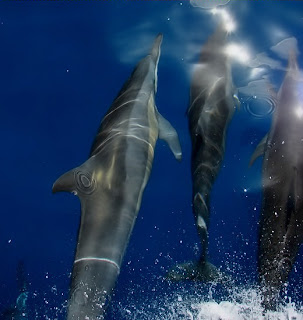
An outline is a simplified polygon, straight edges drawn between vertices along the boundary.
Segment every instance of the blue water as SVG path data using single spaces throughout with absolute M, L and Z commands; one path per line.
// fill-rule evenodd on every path
M 228 290 L 215 284 L 183 283 L 169 284 L 164 278 L 168 269 L 177 263 L 197 259 L 199 255 L 198 241 L 191 208 L 190 141 L 185 113 L 188 106 L 191 73 L 202 45 L 215 29 L 218 19 L 207 10 L 195 7 L 188 1 L 142 1 L 102 1 L 22 1 L 1 1 L 0 6 L 0 127 L 1 155 L 0 292 L 0 312 L 14 304 L 19 293 L 16 280 L 16 268 L 20 259 L 24 262 L 29 284 L 28 305 L 32 319 L 64 319 L 68 295 L 68 290 L 80 216 L 80 206 L 78 198 L 66 193 L 51 195 L 52 184 L 61 174 L 85 161 L 101 119 L 139 59 L 146 55 L 156 34 L 163 32 L 164 36 L 158 74 L 157 108 L 171 122 L 178 132 L 183 152 L 183 160 L 179 164 L 173 157 L 166 143 L 158 139 L 151 177 L 145 190 L 140 211 L 125 257 L 108 314 L 108 319 L 244 319 L 260 319 L 261 313 L 256 281 L 258 217 L 261 205 L 261 158 L 249 169 L 249 160 L 256 146 L 269 129 L 272 113 L 266 98 L 254 105 L 254 95 L 259 93 L 246 89 L 249 83 L 266 75 L 277 88 L 281 85 L 287 63 L 280 50 L 278 55 L 271 48 L 285 39 L 296 38 L 298 51 L 303 51 L 303 1 L 248 1 L 232 0 L 225 7 L 238 25 L 230 38 L 246 48 L 250 56 L 248 63 L 233 63 L 233 79 L 242 103 L 240 110 L 236 111 L 228 131 L 225 160 L 212 192 L 210 239 L 209 253 L 210 261 L 232 276 L 234 281 Z M 287 305 L 280 313 L 272 316 L 276 319 L 290 319 L 295 312 L 297 319 L 303 319 L 303 255 L 301 250 L 284 294 Z M 251 76 L 251 68 L 260 52 L 272 59 L 259 76 Z M 302 56 L 298 56 L 298 64 L 303 67 Z

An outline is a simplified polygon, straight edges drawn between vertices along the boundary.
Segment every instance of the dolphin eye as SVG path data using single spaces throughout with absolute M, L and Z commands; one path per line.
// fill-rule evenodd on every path
M 96 183 L 95 181 L 89 173 L 80 171 L 77 171 L 75 174 L 75 180 L 77 185 L 77 189 L 83 193 L 87 195 L 93 193 L 96 187 Z

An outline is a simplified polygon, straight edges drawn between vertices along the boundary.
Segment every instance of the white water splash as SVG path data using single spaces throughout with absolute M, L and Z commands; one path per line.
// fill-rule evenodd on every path
M 224 301 L 219 303 L 213 302 L 202 303 L 198 306 L 200 311 L 195 319 L 200 320 L 266 320 L 303 320 L 303 314 L 296 310 L 294 306 L 290 304 L 280 311 L 276 312 L 267 312 L 264 316 L 260 305 L 233 303 L 226 301 Z
M 116 319 L 130 319 L 145 320 L 149 319 L 158 320 L 174 320 L 178 319 L 187 320 L 303 320 L 303 308 L 295 305 L 290 302 L 280 306 L 278 312 L 268 312 L 263 315 L 263 309 L 261 305 L 261 296 L 257 289 L 244 289 L 234 288 L 229 298 L 221 302 L 215 301 L 212 297 L 212 289 L 209 290 L 209 294 L 205 296 L 199 296 L 183 292 L 178 292 L 170 296 L 165 295 L 165 293 L 157 294 L 153 300 L 136 302 L 124 308 L 122 304 L 115 313 Z

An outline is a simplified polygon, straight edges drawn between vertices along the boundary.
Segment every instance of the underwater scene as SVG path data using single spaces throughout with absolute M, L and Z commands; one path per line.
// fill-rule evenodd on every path
M 247 320 L 251 319 L 282 320 L 303 320 L 303 92 L 303 32 L 303 1 L 247 0 L 125 0 L 66 1 L 4 1 L 0 2 L 1 76 L 0 95 L 1 165 L 2 169 L 0 242 L 1 255 L 0 274 L 0 320 L 97 320 L 163 320 Z

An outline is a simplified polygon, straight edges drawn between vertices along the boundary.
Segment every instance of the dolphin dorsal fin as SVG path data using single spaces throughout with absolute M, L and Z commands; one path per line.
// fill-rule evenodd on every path
M 159 128 L 159 138 L 165 140 L 169 146 L 176 159 L 180 161 L 182 157 L 182 153 L 180 144 L 177 132 L 176 131 L 173 127 L 168 120 L 166 120 L 157 110 L 157 117 Z
M 252 166 L 254 162 L 258 157 L 263 155 L 265 151 L 266 143 L 268 138 L 268 134 L 266 134 L 257 146 L 252 156 L 251 157 L 250 161 L 249 166 Z
M 53 185 L 52 190 L 53 193 L 65 191 L 68 192 L 76 192 L 77 186 L 76 188 L 75 173 L 75 169 L 73 169 L 65 173 L 58 178 Z

